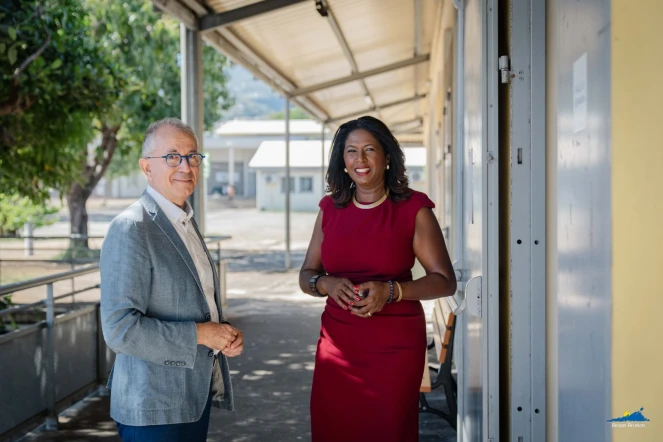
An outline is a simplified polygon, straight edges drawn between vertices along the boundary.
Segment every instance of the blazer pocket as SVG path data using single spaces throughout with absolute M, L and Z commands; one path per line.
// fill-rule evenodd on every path
M 136 396 L 136 408 L 144 410 L 162 410 L 176 408 L 180 407 L 185 400 L 185 368 L 177 366 L 163 366 L 136 358 L 132 358 L 133 378 L 135 380 Z

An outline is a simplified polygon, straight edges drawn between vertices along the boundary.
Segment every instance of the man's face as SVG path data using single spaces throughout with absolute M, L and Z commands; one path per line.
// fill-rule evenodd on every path
M 183 208 L 186 200 L 193 192 L 197 183 L 199 172 L 199 167 L 190 167 L 187 159 L 183 158 L 179 166 L 169 167 L 164 158 L 155 158 L 149 159 L 141 158 L 139 162 L 141 168 L 146 175 L 150 186 L 171 202 Z M 184 156 L 194 153 L 198 153 L 195 139 L 184 133 L 164 125 L 155 132 L 154 151 L 148 156 L 159 157 L 172 153 L 176 153 Z

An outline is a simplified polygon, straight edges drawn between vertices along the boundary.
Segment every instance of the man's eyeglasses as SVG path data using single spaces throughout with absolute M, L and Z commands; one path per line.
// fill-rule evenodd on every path
M 172 153 L 163 156 L 143 157 L 148 159 L 165 158 L 166 164 L 170 167 L 176 167 L 180 165 L 183 158 L 186 158 L 188 163 L 190 167 L 199 167 L 205 157 L 204 155 L 197 153 L 186 155 L 181 155 L 176 153 Z

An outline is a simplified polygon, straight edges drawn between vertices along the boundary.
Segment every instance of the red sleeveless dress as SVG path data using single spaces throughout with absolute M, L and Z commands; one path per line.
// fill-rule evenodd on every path
M 426 329 L 423 309 L 420 301 L 405 301 L 385 305 L 384 309 L 370 318 L 360 318 L 339 307 L 330 297 L 322 314 L 320 338 L 318 342 L 311 398 L 312 442 L 418 442 L 418 395 L 424 368 L 424 356 L 426 349 Z M 410 281 L 415 258 L 413 248 L 416 215 L 421 208 L 435 206 L 425 194 L 414 191 L 409 200 L 395 203 L 388 199 L 373 209 L 360 209 L 351 202 L 346 208 L 336 208 L 331 197 L 327 196 L 321 200 L 323 240 L 321 250 L 323 266 L 328 275 L 347 278 L 356 284 L 372 281 Z

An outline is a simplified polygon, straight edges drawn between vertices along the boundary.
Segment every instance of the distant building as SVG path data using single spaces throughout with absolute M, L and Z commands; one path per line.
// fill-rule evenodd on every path
M 232 180 L 237 196 L 252 197 L 256 196 L 256 172 L 249 170 L 248 163 L 264 141 L 285 139 L 285 120 L 241 120 L 237 119 L 221 123 L 213 132 L 207 132 L 203 139 L 203 150 L 206 155 L 203 168 L 203 172 L 207 194 L 225 194 L 228 186 Z M 107 182 L 102 178 L 93 195 L 100 196 L 106 195 L 111 198 L 138 198 L 148 183 L 136 165 L 136 173 Z M 322 127 L 319 122 L 312 120 L 290 120 L 290 140 L 317 140 L 320 145 Z M 327 129 L 325 137 L 330 139 L 332 135 Z
M 230 176 L 234 176 L 232 181 L 238 196 L 252 197 L 256 195 L 256 172 L 249 169 L 249 162 L 263 142 L 273 140 L 284 141 L 285 133 L 285 120 L 232 120 L 222 124 L 215 130 L 214 134 L 205 136 L 204 141 L 204 151 L 208 156 L 205 161 L 209 170 L 206 181 L 208 194 L 218 193 L 225 194 L 225 190 L 231 182 Z M 290 140 L 317 140 L 320 146 L 322 126 L 314 120 L 290 120 Z M 332 137 L 328 132 L 325 137 Z
M 323 177 L 326 173 L 328 162 L 331 141 L 325 142 L 324 169 L 321 141 L 308 140 L 304 141 L 290 141 L 290 176 L 291 210 L 296 211 L 317 211 L 318 203 L 323 195 Z M 257 181 L 256 205 L 261 210 L 283 211 L 285 207 L 285 142 L 281 140 L 263 142 L 249 163 L 249 168 L 256 173 Z M 422 147 L 407 147 L 403 149 L 405 153 L 407 173 L 410 183 L 410 187 L 416 190 L 425 191 L 426 150 Z

